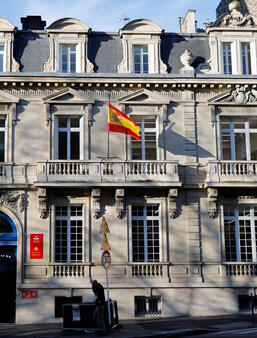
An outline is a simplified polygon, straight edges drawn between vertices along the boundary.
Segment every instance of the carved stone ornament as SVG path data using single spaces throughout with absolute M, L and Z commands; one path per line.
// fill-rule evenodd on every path
M 246 89 L 244 86 L 240 86 L 242 87 L 237 88 L 233 91 L 231 91 L 231 94 L 223 101 L 226 102 L 234 102 L 238 104 L 248 104 L 257 101 L 257 91 L 253 89 L 246 91 Z
M 94 218 L 99 218 L 100 214 L 100 189 L 93 189 L 91 194 L 92 200 L 92 213 Z
M 208 188 L 207 192 L 208 194 L 209 203 L 208 212 L 210 218 L 215 218 L 217 214 L 217 206 L 218 190 L 213 188 Z
M 168 195 L 168 209 L 169 217 L 173 219 L 176 217 L 177 209 L 177 203 L 178 189 L 170 189 Z
M 39 188 L 38 193 L 39 208 L 40 218 L 45 218 L 47 215 L 47 190 L 43 188 Z
M 115 193 L 116 207 L 116 214 L 119 219 L 121 219 L 124 213 L 124 205 L 125 193 L 124 189 L 116 189 Z
M 8 191 L 1 191 L 0 194 L 0 205 L 4 205 L 12 209 L 17 211 L 22 212 L 25 210 L 26 204 L 26 195 L 24 194 L 20 194 L 16 192 Z
M 184 53 L 180 56 L 181 63 L 183 64 L 184 68 L 184 70 L 190 70 L 195 69 L 191 66 L 194 60 L 194 56 L 192 55 L 188 49 L 186 49 Z
M 225 16 L 222 21 L 220 25 L 222 27 L 238 27 L 242 26 L 247 27 L 251 27 L 255 25 L 253 17 L 247 14 L 243 15 L 240 10 L 241 8 L 240 9 L 241 6 L 239 1 L 232 1 L 229 5 L 229 9 L 231 13 Z

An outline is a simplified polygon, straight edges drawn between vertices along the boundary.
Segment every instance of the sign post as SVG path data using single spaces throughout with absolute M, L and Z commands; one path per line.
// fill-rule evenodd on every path
M 102 264 L 106 271 L 106 276 L 107 294 L 107 298 L 108 316 L 109 324 L 111 327 L 111 315 L 110 306 L 109 287 L 108 274 L 108 270 L 111 264 L 111 256 L 109 250 L 111 250 L 111 248 L 109 244 L 108 239 L 106 234 L 111 232 L 110 231 L 108 225 L 105 218 L 103 217 L 102 223 L 101 226 L 100 233 L 103 234 L 103 238 L 101 250 L 105 250 L 102 252 L 102 256 L 101 260 Z
M 108 250 L 104 250 L 102 254 L 102 259 L 101 259 L 103 267 L 105 268 L 106 272 L 106 277 L 107 293 L 107 297 L 108 315 L 109 325 L 111 325 L 111 316 L 110 305 L 109 288 L 108 274 L 108 270 L 111 264 L 111 256 L 109 251 Z

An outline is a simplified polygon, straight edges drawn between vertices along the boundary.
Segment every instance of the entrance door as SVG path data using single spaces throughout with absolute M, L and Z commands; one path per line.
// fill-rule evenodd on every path
M 6 323 L 15 322 L 15 311 L 16 289 L 16 259 L 17 237 L 17 233 L 16 228 L 13 222 L 6 214 L 0 213 L 0 287 L 0 323 Z

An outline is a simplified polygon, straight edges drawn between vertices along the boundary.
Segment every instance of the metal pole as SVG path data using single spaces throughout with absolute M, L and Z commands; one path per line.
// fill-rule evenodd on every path
M 106 275 L 107 291 L 107 298 L 108 314 L 109 324 L 111 327 L 111 316 L 110 305 L 109 292 L 109 288 L 108 273 L 108 269 L 106 269 Z

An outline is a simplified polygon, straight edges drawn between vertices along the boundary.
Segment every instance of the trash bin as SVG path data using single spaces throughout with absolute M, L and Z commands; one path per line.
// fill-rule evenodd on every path
M 96 305 L 97 304 L 90 302 L 86 303 L 76 304 L 63 304 L 63 329 L 79 329 L 77 330 L 86 329 L 93 329 L 97 330 L 98 328 L 93 318 L 93 315 Z M 119 324 L 118 313 L 117 301 L 110 301 L 111 324 L 109 328 L 108 311 L 106 303 L 105 314 L 106 328 L 110 329 L 115 327 Z

